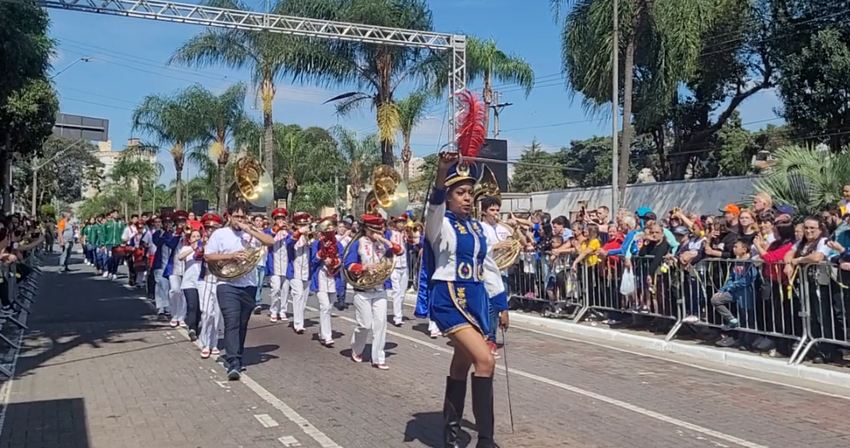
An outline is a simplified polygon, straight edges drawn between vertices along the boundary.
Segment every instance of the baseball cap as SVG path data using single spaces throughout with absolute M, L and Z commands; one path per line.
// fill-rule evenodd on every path
M 740 213 L 740 209 L 737 205 L 733 204 L 729 204 L 719 210 L 720 212 L 725 213 L 731 213 L 735 215 L 739 215 Z
M 686 227 L 682 226 L 678 226 L 673 229 L 673 233 L 676 235 L 680 235 L 682 236 L 689 235 L 690 231 Z
M 648 212 L 641 216 L 644 220 L 648 220 L 657 221 L 657 215 L 653 212 Z
M 794 207 L 793 207 L 789 205 L 780 205 L 776 206 L 776 209 L 779 214 L 783 214 L 792 215 L 794 214 Z

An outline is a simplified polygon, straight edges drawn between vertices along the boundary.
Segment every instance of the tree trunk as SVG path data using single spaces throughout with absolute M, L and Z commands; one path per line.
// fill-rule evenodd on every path
M 175 210 L 182 210 L 183 200 L 182 202 L 183 197 L 182 195 L 183 191 L 182 172 L 182 167 L 178 169 L 176 167 L 175 174 Z
M 11 183 L 12 179 L 11 172 L 12 158 L 11 137 L 11 133 L 7 133 L 6 141 L 2 153 L 0 153 L 0 179 L 2 179 L 3 185 L 3 211 L 6 213 L 10 213 L 12 209 L 11 188 Z
M 493 92 L 491 82 L 491 78 L 488 72 L 484 77 L 483 99 L 485 107 L 484 113 L 485 133 L 485 137 L 489 135 L 490 113 L 491 106 L 493 99 Z
M 623 207 L 625 196 L 625 192 L 629 178 L 630 156 L 630 151 L 632 140 L 632 107 L 633 101 L 632 97 L 633 87 L 635 44 L 635 36 L 633 35 L 628 38 L 625 56 L 624 67 L 624 87 L 623 110 L 623 126 L 620 143 L 618 182 L 619 200 L 618 208 Z
M 137 202 L 137 212 L 140 217 L 143 212 L 143 197 L 144 191 L 142 187 L 140 186 L 137 190 L 138 195 Z M 141 179 L 137 179 L 137 183 L 138 181 L 141 186 Z
M 405 134 L 404 139 L 404 145 L 402 151 L 403 170 L 402 177 L 404 182 L 407 183 L 409 180 L 410 173 L 410 169 L 409 164 L 412 158 L 412 151 L 410 147 L 410 136 Z
M 225 199 L 228 193 L 228 189 L 226 183 L 226 178 L 225 174 L 226 164 L 219 162 L 218 165 L 218 190 L 217 209 L 221 214 L 226 210 L 226 206 Z
M 268 78 L 263 80 L 263 84 L 261 90 L 261 94 L 263 102 L 263 164 L 272 181 L 272 185 L 274 185 L 274 146 L 272 104 L 275 93 L 275 88 L 272 79 Z

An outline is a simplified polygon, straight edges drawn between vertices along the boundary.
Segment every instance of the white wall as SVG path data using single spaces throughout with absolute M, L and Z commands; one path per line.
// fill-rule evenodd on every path
M 647 205 L 658 214 L 665 214 L 678 205 L 685 211 L 701 214 L 717 214 L 720 208 L 730 203 L 749 203 L 755 193 L 754 182 L 759 176 L 743 176 L 722 178 L 636 184 L 629 185 L 626 189 L 624 206 L 631 211 Z M 579 188 L 527 194 L 511 193 L 503 194 L 502 212 L 543 210 L 554 216 L 562 215 L 569 216 L 569 212 L 579 210 L 578 201 L 588 201 L 588 208 L 595 208 L 601 205 L 611 206 L 611 186 L 604 187 Z

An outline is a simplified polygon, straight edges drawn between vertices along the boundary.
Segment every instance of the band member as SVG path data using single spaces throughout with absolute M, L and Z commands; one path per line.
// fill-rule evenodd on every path
M 270 285 L 270 320 L 273 324 L 279 320 L 288 321 L 286 313 L 288 308 L 290 289 L 290 282 L 288 278 L 289 259 L 286 241 L 289 233 L 286 227 L 287 212 L 285 208 L 278 208 L 272 211 L 272 218 L 275 222 L 272 232 L 275 243 L 269 250 L 269 254 L 267 262 L 267 273 Z
M 117 257 L 113 250 L 122 244 L 121 236 L 124 226 L 118 221 L 118 210 L 112 210 L 107 216 L 105 221 L 102 226 L 101 245 L 101 251 L 105 260 L 103 277 L 113 279 L 117 278 L 117 272 L 118 266 L 121 260 Z
M 154 259 L 156 254 L 157 248 L 153 243 L 153 235 L 156 230 L 161 229 L 161 220 L 156 216 L 151 216 L 147 221 L 146 231 L 143 233 L 142 240 L 146 247 L 147 261 L 148 270 L 146 278 L 147 282 L 147 294 L 149 299 L 153 300 L 155 299 L 156 283 L 154 272 Z
M 351 241 L 353 233 L 350 230 L 348 222 L 340 221 L 337 225 L 337 230 L 336 239 L 346 248 Z M 337 291 L 337 300 L 335 306 L 340 311 L 345 310 L 348 306 L 346 299 L 347 288 L 344 276 L 341 279 L 341 286 Z
M 407 235 L 405 230 L 405 226 L 407 222 L 407 214 L 394 217 L 390 217 L 390 227 L 385 234 L 385 238 L 402 248 L 403 252 L 401 255 L 394 257 L 394 267 L 393 272 L 390 278 L 391 284 L 390 296 L 393 303 L 393 324 L 397 327 L 403 326 L 403 308 L 409 277 L 408 270 L 408 264 Z
M 332 337 L 331 316 L 331 297 L 336 298 L 336 292 L 343 287 L 341 269 L 341 259 L 344 249 L 343 245 L 337 241 L 335 234 L 337 223 L 336 215 L 322 219 L 317 228 L 319 232 L 318 236 L 312 244 L 312 269 L 310 291 L 315 292 L 319 305 L 319 341 L 327 347 L 333 347 L 334 341 Z
M 470 217 L 474 186 L 477 175 L 474 164 L 458 163 L 458 154 L 444 152 L 440 157 L 434 187 L 427 206 L 425 226 L 426 248 L 432 255 L 428 296 L 430 302 L 430 317 L 453 343 L 454 351 L 446 388 L 444 408 L 444 446 L 455 447 L 458 441 L 466 392 L 467 376 L 471 366 L 475 366 L 472 382 L 472 404 L 478 436 L 477 448 L 494 448 L 493 379 L 495 359 L 485 340 L 490 331 L 490 307 L 501 313 L 501 325 L 507 328 L 508 322 L 506 293 L 497 267 L 487 248 L 487 241 L 480 223 Z
M 168 278 L 165 274 L 166 267 L 169 265 L 176 242 L 173 233 L 173 219 L 171 215 L 167 213 L 163 213 L 159 220 L 155 220 L 155 230 L 152 236 L 152 241 L 155 248 L 155 254 L 152 267 L 154 271 L 155 289 L 155 302 L 158 314 L 161 318 L 171 314 L 169 293 L 170 289 L 170 284 Z
M 258 286 L 255 298 L 255 307 L 253 311 L 254 315 L 259 315 L 262 311 L 262 295 L 267 269 L 266 265 L 268 257 L 262 257 L 256 268 L 257 282 Z M 273 236 L 271 230 L 266 228 L 264 224 L 264 217 L 261 215 L 256 215 L 252 218 L 252 222 L 255 227 L 261 230 L 268 235 Z
M 243 368 L 242 357 L 248 325 L 253 310 L 257 285 L 255 272 L 253 270 L 240 277 L 232 280 L 217 279 L 216 294 L 224 321 L 224 336 L 225 354 L 229 380 L 237 380 L 241 378 L 241 372 Z M 238 200 L 228 208 L 230 226 L 221 228 L 212 234 L 205 249 L 204 257 L 207 263 L 236 262 L 244 260 L 247 255 L 246 250 L 254 250 L 260 246 L 273 246 L 274 239 L 248 223 L 247 219 L 248 205 Z
M 512 236 L 510 230 L 504 226 L 498 225 L 500 213 L 501 202 L 498 198 L 492 197 L 485 197 L 481 202 L 481 207 L 483 214 L 483 221 L 482 226 L 488 245 L 489 251 L 499 250 L 509 246 L 510 242 L 505 241 Z M 499 316 L 495 309 L 497 307 L 491 307 L 490 318 L 490 332 L 487 336 L 488 345 L 495 358 L 499 357 L 497 349 L 496 338 L 496 334 Z M 507 271 L 502 271 L 500 274 L 503 284 L 507 291 Z
M 308 236 L 312 219 L 309 213 L 296 213 L 293 217 L 293 224 L 296 230 L 287 237 L 286 243 L 288 251 L 290 266 L 287 271 L 287 276 L 290 281 L 290 287 L 293 306 L 293 330 L 298 334 L 304 334 L 304 313 L 309 293 L 311 250 L 310 242 Z
M 187 243 L 186 238 L 186 234 L 188 215 L 186 211 L 178 210 L 173 214 L 176 226 L 172 238 L 171 247 L 173 255 L 169 259 L 169 264 L 166 266 L 164 274 L 169 279 L 169 294 L 170 306 L 172 317 L 170 324 L 173 327 L 181 326 L 185 327 L 186 303 L 182 290 L 182 280 L 185 262 L 179 258 L 179 254 L 183 246 Z
M 130 218 L 122 232 L 121 238 L 123 246 L 128 247 L 125 251 L 125 257 L 122 261 L 126 263 L 128 267 L 128 282 L 129 286 L 134 287 L 136 284 L 136 273 L 134 261 L 135 249 L 136 245 L 129 244 L 138 233 L 138 215 L 133 214 Z
M 428 298 L 428 284 L 430 280 L 429 266 L 433 263 L 430 250 L 424 250 L 425 238 L 424 234 L 420 236 L 420 243 L 419 245 L 422 249 L 420 253 L 420 268 L 418 272 L 419 278 L 416 307 L 414 313 L 415 317 L 420 318 L 427 318 L 429 321 L 428 328 L 431 339 L 438 339 L 442 334 L 434 321 L 430 319 L 430 301 Z
M 372 333 L 372 346 L 371 361 L 373 366 L 382 370 L 388 370 L 384 352 L 386 336 L 387 290 L 391 288 L 391 282 L 388 278 L 383 285 L 367 290 L 363 290 L 355 287 L 354 301 L 356 326 L 351 338 L 352 360 L 356 362 L 362 362 L 362 355 L 370 330 Z M 362 217 L 365 228 L 364 236 L 351 242 L 344 262 L 344 268 L 356 277 L 375 271 L 383 258 L 401 254 L 403 249 L 384 238 L 384 220 L 380 216 L 364 215 Z
M 146 254 L 147 244 L 143 241 L 144 233 L 144 226 L 142 222 L 137 222 L 131 225 L 136 228 L 136 232 L 132 235 L 127 243 L 129 255 L 128 262 L 131 267 L 129 272 L 130 280 L 130 286 L 138 288 L 143 288 L 145 284 L 145 279 L 147 267 L 147 259 Z
M 193 342 L 197 340 L 197 336 L 200 330 L 201 312 L 199 291 L 202 280 L 201 270 L 202 266 L 203 249 L 201 231 L 197 230 L 189 230 L 187 244 L 183 245 L 177 255 L 177 259 L 183 263 L 184 267 L 183 275 L 181 278 L 181 289 L 186 305 L 186 323 L 190 340 Z
M 203 277 L 203 281 L 199 283 L 199 289 L 201 316 L 201 330 L 199 336 L 199 343 L 201 347 L 201 358 L 206 359 L 212 355 L 216 356 L 220 354 L 218 347 L 218 329 L 223 327 L 222 318 L 216 295 L 216 278 L 206 267 L 206 263 L 203 259 L 203 254 L 201 254 L 202 265 L 201 270 Z M 203 245 L 207 244 L 212 233 L 222 227 L 224 220 L 215 213 L 206 213 L 201 219 L 204 229 Z

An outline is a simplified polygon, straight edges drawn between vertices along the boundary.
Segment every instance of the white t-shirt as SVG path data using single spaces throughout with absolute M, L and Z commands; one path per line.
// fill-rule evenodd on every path
M 152 243 L 152 239 L 153 231 L 149 229 L 142 237 L 142 241 L 147 245 L 148 249 L 148 255 L 155 255 L 156 251 L 156 246 Z
M 213 232 L 205 248 L 205 254 L 231 254 L 254 247 L 260 247 L 261 243 L 245 231 L 235 231 L 230 227 L 224 227 Z M 227 281 L 221 279 L 217 279 L 217 284 L 228 284 L 237 287 L 246 287 L 257 286 L 257 278 L 256 271 L 252 270 L 245 275 L 239 278 Z
M 122 239 L 125 243 L 130 241 L 132 238 L 138 231 L 138 229 L 133 225 L 127 225 L 124 229 L 122 235 Z
M 188 246 L 184 246 L 177 255 L 180 257 L 187 253 L 191 254 L 184 259 L 184 269 L 181 286 L 181 289 L 198 289 L 201 282 L 199 279 L 201 272 L 202 260 L 196 260 L 193 254 L 195 250 Z
M 511 235 L 510 231 L 505 227 L 497 224 L 493 225 L 482 221 L 482 226 L 483 232 L 487 241 L 488 249 L 491 253 L 495 245 L 508 239 Z M 503 277 L 508 275 L 507 270 L 503 270 L 501 274 Z

